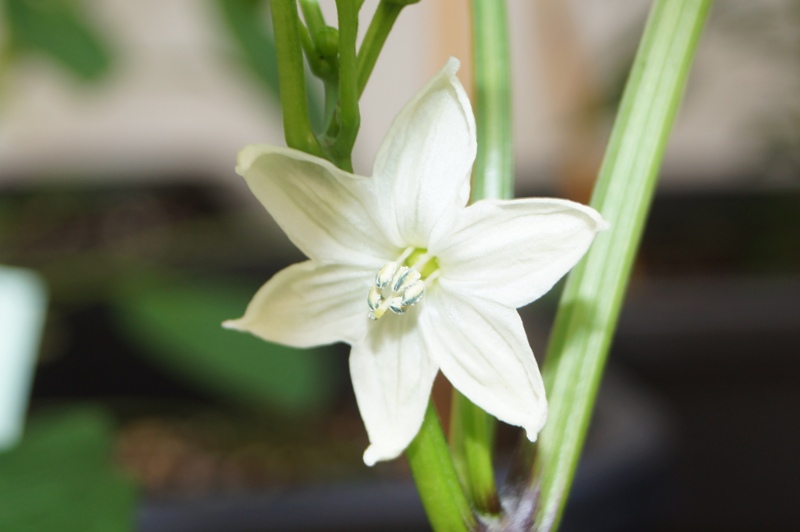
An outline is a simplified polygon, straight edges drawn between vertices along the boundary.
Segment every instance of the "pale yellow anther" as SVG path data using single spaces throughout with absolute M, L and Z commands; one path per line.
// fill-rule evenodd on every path
M 385 265 L 381 268 L 376 276 L 375 285 L 379 288 L 384 288 L 393 278 L 398 268 L 398 264 L 395 262 L 390 262 Z
M 369 317 L 374 320 L 378 320 L 385 315 L 387 310 L 391 310 L 394 314 L 403 314 L 410 307 L 422 300 L 426 288 L 438 275 L 438 268 L 432 271 L 426 271 L 426 279 L 422 280 L 422 275 L 419 270 L 427 264 L 437 264 L 424 251 L 408 247 L 396 261 L 385 264 L 376 274 L 374 284 L 370 288 L 368 295 Z M 406 260 L 414 262 L 412 267 L 408 267 Z

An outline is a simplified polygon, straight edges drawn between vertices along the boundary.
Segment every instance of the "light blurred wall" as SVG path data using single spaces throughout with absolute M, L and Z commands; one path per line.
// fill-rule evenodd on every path
M 96 178 L 160 178 L 166 175 L 190 175 L 239 184 L 232 170 L 237 150 L 249 142 L 283 144 L 279 113 L 236 58 L 212 4 L 195 0 L 156 1 L 87 0 L 92 18 L 109 39 L 118 60 L 110 77 L 99 85 L 85 86 L 49 62 L 33 57 L 6 71 L 0 119 L 0 183 L 21 179 Z M 774 0 L 753 6 L 745 0 L 731 0 L 715 8 L 702 42 L 683 109 L 676 124 L 666 163 L 667 186 L 727 185 L 732 176 L 758 172 L 764 145 L 758 124 L 785 115 L 783 108 L 796 101 L 800 80 L 795 61 L 759 44 L 764 35 L 795 40 L 799 32 L 790 14 L 796 11 L 789 0 Z M 542 35 L 552 20 L 542 20 L 543 6 L 531 1 L 509 1 L 514 72 L 514 126 L 518 174 L 523 187 L 555 188 L 563 160 L 578 157 L 599 158 L 610 127 L 611 107 L 591 116 L 591 132 L 579 144 L 569 141 L 574 135 L 567 116 L 580 104 L 581 94 L 594 94 L 601 103 L 627 69 L 650 2 L 643 0 L 573 0 L 562 10 L 578 44 L 567 50 Z M 356 170 L 368 174 L 381 139 L 401 106 L 452 54 L 469 61 L 467 0 L 424 0 L 402 12 L 362 99 L 362 128 L 356 151 Z M 754 14 L 767 15 L 767 26 L 749 30 L 741 22 Z M 575 74 L 585 90 L 559 99 Z M 323 7 L 333 21 L 334 4 L 323 0 Z M 552 66 L 578 64 L 573 74 Z M 363 13 L 371 14 L 376 1 L 367 0 Z M 552 82 L 554 72 L 561 75 L 561 85 Z M 566 56 L 544 56 L 542 50 Z

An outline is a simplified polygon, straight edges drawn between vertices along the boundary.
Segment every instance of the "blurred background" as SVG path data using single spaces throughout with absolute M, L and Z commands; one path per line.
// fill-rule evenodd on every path
M 260 0 L 82 0 L 2 0 L 0 12 L 0 264 L 0 389 L 0 417 L 25 421 L 23 439 L 0 434 L 0 530 L 254 531 L 259 530 L 426 530 L 425 518 L 403 459 L 367 469 L 360 460 L 367 441 L 348 381 L 346 345 L 299 352 L 220 329 L 220 321 L 240 316 L 256 288 L 282 267 L 302 259 L 232 170 L 237 150 L 249 143 L 283 144 L 267 3 Z M 798 435 L 800 348 L 800 2 L 728 0 L 713 8 L 666 156 L 663 171 L 563 530 L 788 530 L 800 527 Z M 623 0 L 552 2 L 508 2 L 512 45 L 517 196 L 553 195 L 587 202 L 650 2 Z M 462 59 L 461 80 L 470 85 L 469 13 L 465 0 L 426 0 L 403 11 L 361 100 L 362 126 L 354 157 L 357 172 L 369 175 L 374 155 L 395 114 L 450 55 Z M 534 353 L 542 360 L 557 292 L 522 310 Z M 10 338 L 24 329 L 13 321 L 24 313 L 42 338 L 19 349 L 19 361 L 29 356 L 34 369 L 11 364 Z M 516 432 L 500 427 L 498 470 L 503 473 Z M 362 34 L 377 2 L 367 0 L 362 11 Z M 322 2 L 329 23 L 336 23 L 333 3 Z M 8 287 L 33 285 L 29 298 Z M 320 87 L 312 87 L 312 100 L 320 106 Z

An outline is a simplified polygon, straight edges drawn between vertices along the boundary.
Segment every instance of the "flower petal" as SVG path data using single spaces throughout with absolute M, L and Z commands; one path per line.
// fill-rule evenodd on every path
M 350 371 L 358 406 L 371 443 L 363 455 L 364 462 L 370 466 L 380 461 L 393 459 L 400 455 L 416 435 L 422 423 L 432 387 L 438 368 L 429 358 L 415 324 L 419 316 L 416 308 L 401 316 L 390 315 L 369 324 L 370 331 L 363 341 L 353 345 L 350 356 Z
M 377 155 L 373 174 L 376 184 L 381 212 L 395 225 L 399 238 L 408 244 L 425 248 L 430 235 L 447 230 L 456 210 L 466 205 L 469 194 L 469 178 L 476 151 L 475 123 L 468 97 L 455 75 L 460 63 L 456 59 L 451 58 L 446 65 L 403 109 L 393 123 Z
M 522 322 L 516 310 L 484 299 L 468 300 L 439 288 L 427 294 L 426 308 L 419 323 L 427 350 L 453 386 L 477 405 L 504 422 L 525 428 L 529 440 L 534 441 L 546 420 L 547 406 L 543 382 L 524 330 Z
M 318 266 L 310 260 L 287 267 L 278 273 L 260 288 L 249 304 L 243 317 L 239 319 L 226 321 L 223 325 L 227 328 L 249 332 L 268 341 L 301 348 L 333 343 L 339 341 L 353 343 L 363 338 L 369 320 L 366 298 L 374 272 L 338 265 Z
M 581 259 L 597 233 L 608 226 L 594 209 L 566 200 L 537 198 L 529 199 L 480 201 L 462 211 L 452 233 L 430 247 L 429 252 L 437 256 L 442 273 L 440 279 L 441 284 L 453 292 L 479 296 L 516 308 L 527 304 L 543 295 Z
M 378 268 L 390 258 L 398 256 L 397 247 L 387 241 L 380 219 L 376 218 L 375 192 L 372 180 L 342 171 L 325 160 L 291 149 L 262 145 L 250 145 L 239 153 L 236 170 L 238 174 L 244 177 L 251 190 L 297 247 L 310 258 L 322 263 L 336 262 L 341 264 L 370 265 Z

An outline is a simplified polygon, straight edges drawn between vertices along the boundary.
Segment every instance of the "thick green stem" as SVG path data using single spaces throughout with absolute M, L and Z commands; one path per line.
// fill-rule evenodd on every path
M 478 149 L 472 180 L 472 202 L 489 198 L 506 199 L 512 197 L 514 179 L 510 95 L 510 65 L 506 8 L 504 0 L 472 0 L 473 49 L 474 53 L 474 83 L 476 99 L 476 118 Z M 493 418 L 454 389 L 450 436 L 455 463 L 475 507 L 482 513 L 497 514 L 500 510 L 494 476 L 492 457 L 495 424 Z
M 591 203 L 611 223 L 611 228 L 598 236 L 588 254 L 571 274 L 560 303 L 543 372 L 550 398 L 548 422 L 540 436 L 533 481 L 541 489 L 535 526 L 538 531 L 554 530 L 559 523 L 582 448 L 607 354 L 654 189 L 665 146 L 711 2 L 707 0 L 657 0 L 653 6 L 623 97 Z
M 475 519 L 468 501 L 462 490 L 434 406 L 431 402 L 427 408 L 424 420 L 419 432 L 405 452 L 421 499 L 430 523 L 435 531 L 449 532 L 466 531 L 472 529 Z
M 288 146 L 317 156 L 324 157 L 323 151 L 312 129 L 307 104 L 302 46 L 299 31 L 299 18 L 294 0 L 274 0 L 270 1 L 278 59 L 279 81 L 285 138 Z
M 358 95 L 362 94 L 364 90 L 386 40 L 392 28 L 404 5 L 385 0 L 381 0 L 371 21 L 359 50 L 357 67 L 358 75 Z

